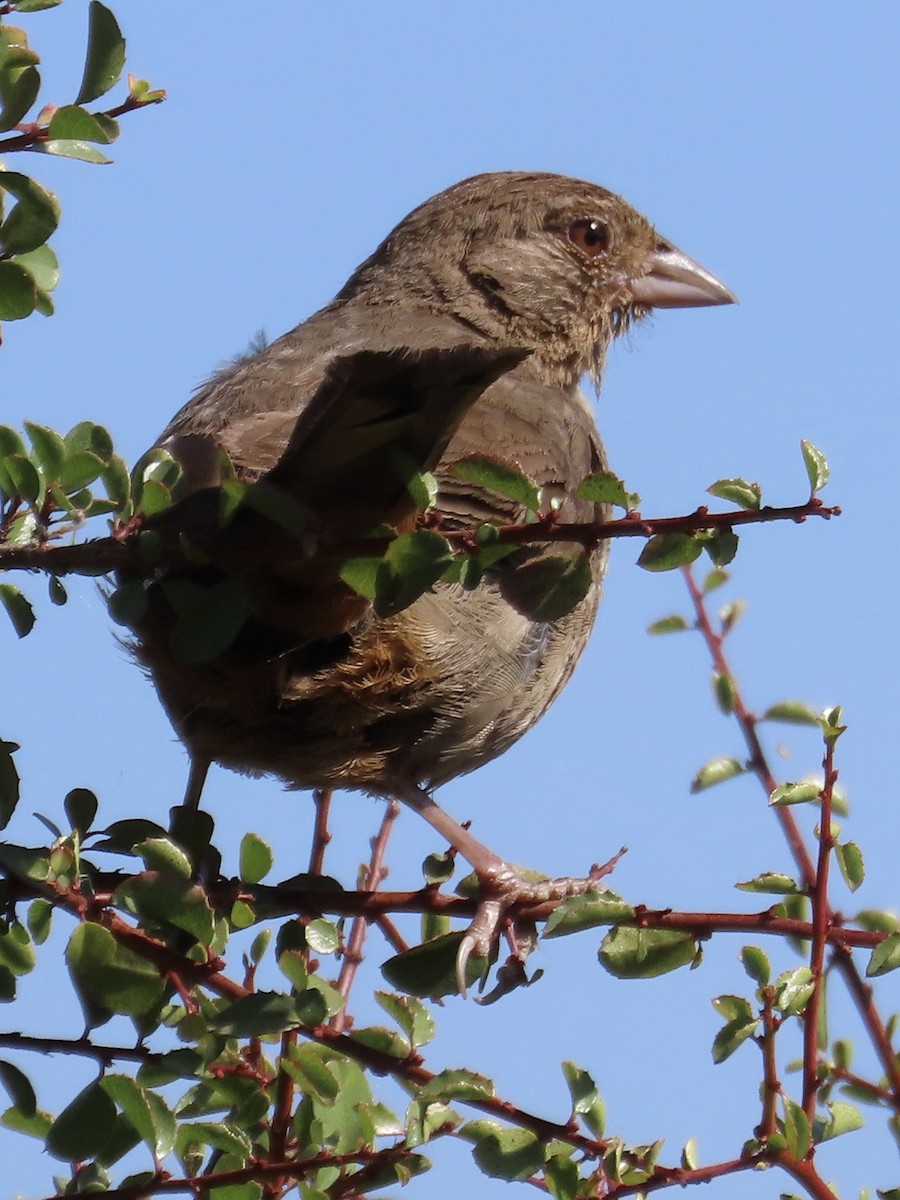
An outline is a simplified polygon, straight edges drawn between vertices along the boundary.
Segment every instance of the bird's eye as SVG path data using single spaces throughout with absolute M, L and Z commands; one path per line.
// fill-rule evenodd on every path
M 597 219 L 582 219 L 572 223 L 568 228 L 567 235 L 570 241 L 583 253 L 590 258 L 595 258 L 605 253 L 609 245 L 609 234 L 605 225 Z

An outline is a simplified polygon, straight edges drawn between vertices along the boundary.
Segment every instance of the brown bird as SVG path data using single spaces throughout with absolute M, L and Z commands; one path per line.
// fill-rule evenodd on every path
M 278 340 L 214 376 L 174 418 L 159 439 L 182 465 L 185 498 L 160 519 L 162 527 L 189 533 L 215 528 L 222 449 L 242 481 L 274 484 L 308 515 L 300 539 L 275 538 L 265 518 L 245 508 L 224 532 L 207 537 L 212 563 L 160 572 L 148 585 L 148 612 L 136 625 L 138 653 L 193 761 L 187 801 L 197 803 L 210 761 L 253 775 L 276 775 L 292 788 L 347 787 L 401 800 L 424 816 L 470 863 L 479 876 L 483 903 L 459 951 L 459 979 L 472 952 L 486 953 L 503 912 L 513 901 L 563 896 L 586 886 L 585 881 L 528 882 L 435 804 L 431 789 L 500 755 L 538 720 L 566 683 L 587 642 L 599 601 L 606 547 L 589 555 L 592 584 L 573 610 L 552 620 L 531 615 L 532 571 L 550 551 L 531 546 L 498 562 L 474 590 L 442 579 L 407 607 L 384 616 L 340 581 L 338 545 L 351 534 L 382 524 L 408 530 L 416 519 L 407 480 L 415 471 L 433 471 L 437 480 L 436 519 L 444 529 L 524 519 L 521 507 L 454 474 L 450 465 L 477 452 L 512 462 L 533 479 L 564 522 L 601 519 L 606 510 L 573 496 L 581 478 L 605 466 L 603 446 L 578 380 L 588 371 L 597 385 L 613 337 L 654 308 L 729 304 L 735 298 L 719 281 L 664 239 L 622 198 L 591 184 L 551 174 L 508 172 L 471 177 L 437 195 L 409 214 L 352 276 L 330 304 Z M 177 623 L 208 602 L 226 605 L 235 634 L 211 660 L 198 663 Z

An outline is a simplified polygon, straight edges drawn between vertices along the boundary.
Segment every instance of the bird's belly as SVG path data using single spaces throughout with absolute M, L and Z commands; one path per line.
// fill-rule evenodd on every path
M 502 753 L 536 722 L 564 685 L 587 639 L 597 603 L 590 598 L 560 622 L 535 622 L 514 610 L 491 584 L 484 581 L 476 593 L 445 583 L 394 617 L 372 620 L 357 632 L 345 655 L 317 671 L 293 670 L 288 656 L 271 662 L 264 673 L 241 679 L 240 704 L 230 701 L 226 680 L 207 687 L 205 700 L 195 688 L 190 712 L 178 712 L 168 705 L 174 723 L 191 748 L 236 770 L 276 775 L 292 788 L 342 786 L 384 792 L 402 784 L 417 783 L 433 786 L 476 768 Z

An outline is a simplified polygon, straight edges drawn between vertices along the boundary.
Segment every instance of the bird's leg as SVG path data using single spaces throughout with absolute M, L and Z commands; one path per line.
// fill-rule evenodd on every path
M 202 757 L 189 750 L 190 764 L 189 775 L 183 802 L 185 808 L 195 811 L 199 808 L 200 799 L 211 763 L 208 757 Z
M 465 974 L 468 961 L 473 954 L 477 957 L 488 957 L 505 912 L 515 903 L 544 903 L 551 900 L 560 900 L 589 891 L 610 868 L 610 864 L 601 867 L 594 864 L 585 878 L 526 879 L 501 857 L 476 838 L 445 811 L 422 788 L 411 786 L 396 791 L 396 796 L 420 815 L 452 845 L 472 866 L 479 878 L 481 897 L 477 912 L 459 947 L 456 963 L 457 985 L 462 996 L 466 994 Z

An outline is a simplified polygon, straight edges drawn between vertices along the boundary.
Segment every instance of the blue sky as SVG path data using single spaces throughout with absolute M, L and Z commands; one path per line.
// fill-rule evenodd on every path
M 840 744 L 841 781 L 853 804 L 843 829 L 865 852 L 868 881 L 853 898 L 836 883 L 835 904 L 844 911 L 897 905 L 895 779 L 898 572 L 892 504 L 898 445 L 897 164 L 899 10 L 892 4 L 587 3 L 323 4 L 207 5 L 121 3 L 115 8 L 128 41 L 128 69 L 169 90 L 167 104 L 125 118 L 113 166 L 98 167 L 21 155 L 7 162 L 58 191 L 64 220 L 54 242 L 64 270 L 54 318 L 7 325 L 0 360 L 1 421 L 35 420 L 63 429 L 86 417 L 108 424 L 126 458 L 137 458 L 201 379 L 262 329 L 274 337 L 320 307 L 408 209 L 455 180 L 492 168 L 546 169 L 594 180 L 619 192 L 740 295 L 739 308 L 661 313 L 613 350 L 597 410 L 612 464 L 653 516 L 692 510 L 715 479 L 738 474 L 758 480 L 772 503 L 801 502 L 806 488 L 798 441 L 809 437 L 827 453 L 834 474 L 824 498 L 845 510 L 840 520 L 748 529 L 724 599 L 746 597 L 749 608 L 730 645 L 735 670 L 753 709 L 793 696 L 819 707 L 842 702 L 851 729 Z M 732 883 L 791 864 L 760 792 L 748 779 L 691 798 L 687 785 L 698 766 L 715 755 L 742 753 L 738 732 L 713 708 L 705 652 L 697 637 L 648 638 L 643 630 L 656 616 L 688 608 L 680 578 L 639 571 L 634 543 L 616 544 L 597 632 L 573 682 L 543 723 L 502 759 L 441 791 L 446 806 L 510 858 L 552 873 L 576 872 L 628 845 L 613 882 L 631 901 L 689 909 L 753 908 Z M 595 966 L 596 937 L 590 934 L 542 949 L 543 981 L 490 1010 L 452 1001 L 441 1013 L 432 1066 L 469 1065 L 495 1074 L 501 1094 L 551 1117 L 565 1115 L 559 1060 L 570 1057 L 593 1072 L 608 1102 L 610 1131 L 636 1141 L 667 1137 L 666 1162 L 693 1133 L 703 1162 L 732 1156 L 756 1120 L 757 1057 L 750 1047 L 715 1069 L 708 1051 L 719 1024 L 708 997 L 748 989 L 734 936 L 716 938 L 701 970 L 644 983 L 615 983 Z M 24 799 L 10 834 L 20 842 L 42 837 L 31 811 L 57 815 L 69 787 L 94 787 L 107 820 L 149 811 L 163 817 L 183 789 L 185 759 L 148 685 L 117 646 L 93 585 L 81 584 L 66 610 L 43 608 L 37 630 L 21 645 L 0 626 L 3 665 L 0 736 L 20 742 Z M 275 845 L 282 877 L 304 867 L 311 806 L 275 785 L 214 771 L 205 798 L 234 871 L 240 835 L 249 825 Z M 46 99 L 70 101 L 78 87 L 87 3 L 69 0 L 57 10 L 22 19 L 45 62 Z M 896 1184 L 896 1154 L 876 1115 L 866 1128 L 822 1152 L 823 1171 L 847 1195 Z M 369 798 L 340 798 L 331 868 L 351 875 L 381 814 Z M 502 1185 L 474 1179 L 463 1146 L 437 1152 L 441 1169 L 413 1185 L 425 1200 L 443 1200 L 470 1186 L 499 1198 Z M 405 814 L 393 848 L 391 886 L 417 886 L 419 861 L 435 844 L 424 824 Z M 50 1165 L 0 1131 L 9 1190 L 31 1196 L 48 1192 Z M 766 741 L 785 779 L 815 770 L 821 753 L 812 732 L 782 727 Z M 80 1032 L 73 1003 L 50 1016 L 47 972 L 23 985 L 30 1031 Z M 57 1082 L 48 1064 L 29 1062 L 45 1105 L 58 1106 L 88 1078 L 68 1063 Z M 787 1180 L 742 1176 L 714 1184 L 717 1198 L 749 1198 L 788 1188 Z M 834 989 L 834 1033 L 858 1041 L 861 1065 L 870 1061 L 850 1009 Z M 893 976 L 878 986 L 883 1010 L 899 1005 Z M 780 969 L 796 961 L 772 944 Z

